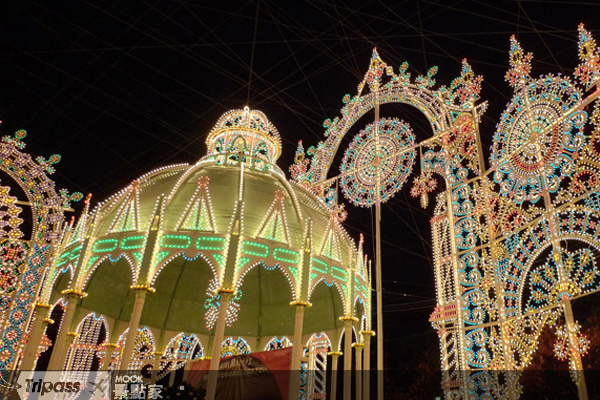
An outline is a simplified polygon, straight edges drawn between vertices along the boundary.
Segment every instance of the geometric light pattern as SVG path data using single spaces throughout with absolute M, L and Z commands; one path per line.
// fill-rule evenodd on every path
M 19 280 L 30 250 L 27 242 L 12 240 L 8 240 L 0 243 L 0 296 L 8 295 L 14 291 Z M 1 300 L 2 308 L 8 305 L 8 301 Z

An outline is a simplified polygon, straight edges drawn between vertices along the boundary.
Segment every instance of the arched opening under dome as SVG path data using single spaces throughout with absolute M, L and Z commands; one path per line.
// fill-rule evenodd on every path
M 210 334 L 210 330 L 206 328 L 205 311 L 205 305 L 208 298 L 207 291 L 211 282 L 215 279 L 211 266 L 201 257 L 191 260 L 181 255 L 170 260 L 160 271 L 153 284 L 154 292 L 147 294 L 141 318 L 140 324 L 165 330 L 201 334 Z
M 132 271 L 130 263 L 126 258 L 122 257 L 115 261 L 109 258 L 101 262 L 88 278 L 87 284 L 84 290 L 88 295 L 80 301 L 80 307 L 87 310 L 118 320 L 128 320 L 132 312 L 135 295 L 129 287 L 133 284 L 132 277 Z
M 287 335 L 291 337 L 294 332 L 294 326 L 289 322 L 294 320 L 295 310 L 290 304 L 293 300 L 293 290 L 288 276 L 277 266 L 269 267 L 261 261 L 250 268 L 242 278 L 242 283 L 239 287 L 236 302 L 239 306 L 239 311 L 237 315 L 237 320 L 224 330 L 226 335 L 252 336 L 257 338 Z
M 340 329 L 343 325 L 339 318 L 344 315 L 344 304 L 339 290 L 335 284 L 330 285 L 323 279 L 316 284 L 310 295 L 309 301 L 312 305 L 305 310 L 304 319 L 304 332 L 312 333 L 317 332 Z

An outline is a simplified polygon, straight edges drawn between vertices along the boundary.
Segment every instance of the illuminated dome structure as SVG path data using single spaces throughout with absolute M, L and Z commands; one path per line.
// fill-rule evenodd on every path
M 359 342 L 370 333 L 370 283 L 361 241 L 357 246 L 340 224 L 344 214 L 332 211 L 320 199 L 305 188 L 289 182 L 275 163 L 281 152 L 281 142 L 277 130 L 264 114 L 247 108 L 223 114 L 207 138 L 208 154 L 193 165 L 182 164 L 163 167 L 143 175 L 90 211 L 88 198 L 83 214 L 65 235 L 47 277 L 42 299 L 50 306 L 49 317 L 62 320 L 49 363 L 49 369 L 156 369 L 159 378 L 184 365 L 185 361 L 211 356 L 211 369 L 218 368 L 219 357 L 280 348 L 293 344 L 292 369 L 299 369 L 302 347 L 308 347 L 310 367 L 324 374 L 329 352 L 337 360 L 343 336 L 355 335 Z M 324 387 L 315 385 L 300 389 L 312 393 L 323 391 Z M 350 351 L 351 340 L 345 340 L 346 352 Z

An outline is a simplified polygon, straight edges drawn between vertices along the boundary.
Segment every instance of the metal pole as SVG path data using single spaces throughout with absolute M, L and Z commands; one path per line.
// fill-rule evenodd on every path
M 379 201 L 376 206 L 376 290 L 377 312 L 377 333 L 376 337 L 377 341 L 377 374 L 378 400 L 383 400 L 384 396 L 384 389 L 383 372 L 384 368 L 383 355 L 383 327 L 382 304 L 382 284 L 381 261 L 381 247 L 380 232 L 381 210 Z
M 303 322 L 305 309 L 308 305 L 308 303 L 296 302 L 293 305 L 295 309 L 295 314 L 294 331 L 292 351 L 289 380 L 288 394 L 288 398 L 292 399 L 298 397 L 300 386 L 300 382 L 301 360 L 304 346 L 302 341 L 303 331 Z
M 219 312 L 211 353 L 211 360 L 205 400 L 214 400 L 216 395 L 217 383 L 220 361 L 221 346 L 224 336 L 226 321 L 228 307 L 233 293 L 227 290 L 221 289 L 219 292 L 220 297 Z
M 368 331 L 364 331 L 360 333 L 362 333 L 364 338 L 363 375 L 363 385 L 363 400 L 370 400 L 370 370 L 371 366 L 370 364 L 371 338 L 374 332 Z
M 378 400 L 383 400 L 384 396 L 384 385 L 383 372 L 384 368 L 383 357 L 383 327 L 382 304 L 382 284 L 381 261 L 381 242 L 380 221 L 381 223 L 380 184 L 379 165 L 378 163 L 376 174 L 376 214 L 375 221 L 376 233 L 375 237 L 376 241 L 376 289 L 377 311 L 377 374 Z M 379 147 L 379 105 L 377 99 L 377 92 L 374 96 L 375 125 L 376 155 Z

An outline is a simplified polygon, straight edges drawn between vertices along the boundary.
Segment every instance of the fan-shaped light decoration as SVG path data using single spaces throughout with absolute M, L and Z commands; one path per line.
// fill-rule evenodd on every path
M 342 176 L 340 182 L 343 193 L 353 204 L 367 207 L 373 205 L 377 199 L 376 190 L 380 190 L 379 197 L 381 202 L 385 202 L 399 190 L 407 179 L 412 169 L 415 158 L 415 150 L 411 147 L 415 142 L 415 138 L 411 128 L 406 122 L 395 118 L 382 118 L 379 122 L 378 131 L 376 135 L 376 123 L 369 124 L 355 136 L 353 141 L 345 152 L 340 169 Z
M 588 247 L 574 252 L 563 250 L 555 250 L 548 257 L 545 263 L 533 269 L 530 274 L 529 281 L 531 297 L 527 300 L 525 311 L 529 312 L 548 307 L 559 302 L 564 295 L 570 298 L 584 294 L 592 293 L 600 289 L 600 273 L 596 265 L 592 251 Z

